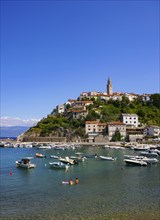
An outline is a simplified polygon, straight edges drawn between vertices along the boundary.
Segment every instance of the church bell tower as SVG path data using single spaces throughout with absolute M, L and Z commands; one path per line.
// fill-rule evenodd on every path
M 112 87 L 112 83 L 110 79 L 111 78 L 108 78 L 107 85 L 107 93 L 108 95 L 112 95 L 113 93 Z

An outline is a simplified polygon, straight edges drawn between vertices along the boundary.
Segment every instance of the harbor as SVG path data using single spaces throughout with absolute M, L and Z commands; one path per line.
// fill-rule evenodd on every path
M 77 220 L 84 219 L 102 220 L 106 219 L 125 220 L 131 219 L 136 220 L 159 220 L 159 187 L 160 183 L 159 174 L 160 165 L 159 160 L 159 155 L 156 157 L 159 163 L 149 164 L 147 166 L 127 165 L 124 160 L 127 155 L 134 156 L 139 155 L 139 151 L 128 148 L 120 147 L 80 146 L 66 150 L 58 149 L 44 149 L 35 147 L 29 148 L 0 148 L 1 158 L 1 179 L 3 183 L 1 186 L 1 215 L 0 219 L 7 220 L 23 219 L 21 220 L 43 219 L 50 220 L 55 219 L 64 220 L 73 219 Z M 55 156 L 63 158 L 70 157 L 74 158 L 77 154 L 86 156 L 87 159 L 74 165 L 70 165 L 68 169 L 58 169 L 50 166 L 58 161 Z M 36 165 L 34 168 L 26 169 L 20 167 L 16 167 L 15 161 L 25 157 L 32 157 L 32 163 Z M 71 178 L 75 184 L 76 177 L 79 179 L 79 184 L 70 186 L 62 183 L 68 182 Z M 36 157 L 37 153 L 44 155 L 46 157 Z M 116 160 L 104 160 L 112 157 Z M 106 159 L 100 157 L 100 155 L 106 156 Z

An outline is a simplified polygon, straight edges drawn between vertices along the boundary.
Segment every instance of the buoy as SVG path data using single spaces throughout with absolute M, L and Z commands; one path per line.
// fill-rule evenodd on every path
M 8 173 L 11 175 L 14 173 L 12 172 Z

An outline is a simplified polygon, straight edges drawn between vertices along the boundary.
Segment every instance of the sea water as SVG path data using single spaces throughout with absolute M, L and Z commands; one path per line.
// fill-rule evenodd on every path
M 98 147 L 84 147 L 77 150 L 62 150 L 58 151 L 53 149 L 49 150 L 39 150 L 35 148 L 0 148 L 0 219 L 19 219 L 23 220 L 34 219 L 58 220 L 97 219 L 124 219 L 133 219 L 137 220 L 142 219 L 149 220 L 153 219 L 158 220 L 160 213 L 160 163 L 149 165 L 145 167 L 141 166 L 127 166 L 123 160 L 125 154 L 135 154 L 134 150 L 126 149 L 105 149 Z M 107 161 L 96 158 L 88 158 L 85 162 L 81 162 L 77 165 L 72 165 L 67 172 L 64 170 L 50 168 L 49 163 L 58 160 L 50 158 L 50 155 L 73 156 L 78 151 L 87 154 L 96 154 L 106 156 L 113 156 L 117 158 L 116 161 Z M 18 168 L 15 165 L 15 161 L 27 156 L 33 156 L 34 158 L 32 162 L 36 164 L 36 168 L 27 170 L 28 169 Z M 68 181 L 72 178 L 74 182 L 77 176 L 80 184 L 71 186 L 62 184 L 62 181 Z M 47 158 L 36 158 L 35 155 L 37 152 L 45 154 Z

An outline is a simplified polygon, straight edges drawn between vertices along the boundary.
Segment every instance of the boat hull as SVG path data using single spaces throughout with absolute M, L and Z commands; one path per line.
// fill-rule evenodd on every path
M 36 166 L 36 165 L 31 163 L 29 164 L 23 164 L 17 161 L 16 162 L 16 166 L 20 168 L 30 169 L 31 168 L 35 168 Z
M 126 164 L 133 165 L 147 166 L 147 162 L 140 160 L 142 161 L 137 160 L 125 159 L 124 158 L 124 162 L 126 162 Z

